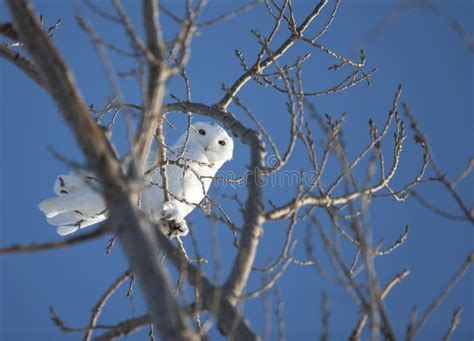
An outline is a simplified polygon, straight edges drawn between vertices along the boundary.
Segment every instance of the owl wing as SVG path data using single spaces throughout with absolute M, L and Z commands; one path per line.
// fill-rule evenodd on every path
M 58 196 L 40 202 L 38 206 L 40 210 L 44 212 L 50 224 L 57 226 L 57 232 L 61 235 L 65 235 L 73 232 L 79 229 L 102 221 L 107 219 L 106 204 L 97 188 L 92 188 L 98 185 L 97 179 L 88 174 L 81 175 L 72 172 L 66 175 L 59 175 L 55 182 L 54 191 Z

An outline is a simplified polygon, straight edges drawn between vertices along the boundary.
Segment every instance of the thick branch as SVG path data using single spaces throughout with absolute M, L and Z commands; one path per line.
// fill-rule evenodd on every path
M 250 160 L 250 170 L 247 175 L 247 181 L 248 197 L 245 205 L 244 216 L 244 223 L 239 244 L 239 250 L 234 262 L 229 276 L 224 287 L 224 293 L 234 304 L 241 295 L 246 284 L 254 262 L 258 245 L 262 232 L 262 225 L 264 221 L 262 202 L 262 193 L 263 175 L 261 170 L 264 166 L 265 147 L 261 140 L 258 132 L 247 128 L 230 113 L 216 108 L 197 103 L 177 103 L 164 106 L 163 112 L 177 111 L 186 113 L 188 111 L 207 116 L 219 121 L 226 127 L 230 129 L 236 137 L 249 146 L 251 155 Z
M 37 83 L 40 87 L 46 87 L 40 76 L 34 64 L 32 64 L 29 60 L 22 56 L 17 52 L 9 48 L 4 44 L 0 44 L 0 56 L 8 60 L 14 64 L 22 71 L 31 79 Z
M 136 137 L 136 142 L 134 146 L 135 152 L 135 159 L 137 167 L 137 176 L 141 176 L 144 171 L 146 159 L 150 151 L 153 136 L 157 128 L 161 134 L 157 134 L 162 137 L 162 128 L 163 118 L 160 114 L 160 110 L 165 92 L 166 82 L 169 74 L 165 58 L 165 51 L 161 29 L 159 25 L 158 10 L 158 4 L 157 0 L 143 0 L 143 17 L 147 42 L 147 48 L 152 54 L 156 62 L 149 62 L 148 65 L 149 72 L 148 77 L 148 87 L 145 102 L 145 110 Z M 162 146 L 158 143 L 158 148 L 160 160 L 164 159 L 165 153 Z
M 199 289 L 203 308 L 207 310 L 217 318 L 217 325 L 222 334 L 227 335 L 232 334 L 235 340 L 249 341 L 254 340 L 259 340 L 259 338 L 250 328 L 247 321 L 240 315 L 235 307 L 231 303 L 228 298 L 223 295 L 223 289 L 214 287 L 201 271 L 190 263 L 187 260 L 181 251 L 174 247 L 168 238 L 162 234 L 157 234 L 156 236 L 161 250 L 166 254 L 168 260 L 172 263 L 175 268 L 181 270 L 188 280 L 195 288 Z
M 158 327 L 158 331 L 164 340 L 174 339 L 191 340 L 197 339 L 196 334 L 192 332 L 172 293 L 168 275 L 160 265 L 156 255 L 155 233 L 148 222 L 141 216 L 136 206 L 137 197 L 132 196 L 127 180 L 122 172 L 121 164 L 116 158 L 110 145 L 93 118 L 90 116 L 88 108 L 82 99 L 76 86 L 72 74 L 51 42 L 41 29 L 34 12 L 25 0 L 8 0 L 7 3 L 19 33 L 20 39 L 37 65 L 39 73 L 46 84 L 62 115 L 75 135 L 77 140 L 85 155 L 89 168 L 98 175 L 103 185 L 104 194 L 110 213 L 110 226 L 113 226 L 131 266 L 131 270 L 136 274 L 152 316 Z

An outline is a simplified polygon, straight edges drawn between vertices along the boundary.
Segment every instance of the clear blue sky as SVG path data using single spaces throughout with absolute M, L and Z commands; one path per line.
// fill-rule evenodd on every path
M 374 39 L 362 40 L 362 36 L 398 5 L 398 1 L 361 1 L 345 0 L 333 25 L 321 43 L 349 57 L 356 58 L 356 51 L 363 45 L 370 65 L 378 68 L 372 87 L 362 84 L 345 92 L 312 100 L 318 110 L 339 117 L 344 111 L 349 113 L 345 134 L 349 156 L 354 156 L 367 141 L 369 117 L 380 124 L 385 120 L 398 83 L 404 86 L 402 99 L 411 105 L 420 125 L 430 140 L 438 162 L 449 177 L 455 176 L 473 153 L 473 99 L 474 81 L 473 54 L 464 41 L 438 15 L 418 9 L 406 12 Z M 0 245 L 60 239 L 36 207 L 37 203 L 53 194 L 52 187 L 56 175 L 67 171 L 64 165 L 51 157 L 47 150 L 49 144 L 68 159 L 83 160 L 49 96 L 6 61 L 0 60 L 0 175 Z M 91 309 L 104 290 L 127 266 L 118 246 L 108 258 L 104 251 L 108 238 L 104 238 L 66 250 L 0 258 L 0 341 L 75 340 L 79 335 L 61 333 L 49 320 L 48 306 L 52 306 L 69 325 L 86 326 Z M 412 274 L 386 297 L 386 305 L 398 335 L 403 335 L 411 308 L 416 305 L 423 311 L 456 271 L 473 247 L 474 236 L 472 225 L 445 220 L 425 211 L 414 201 L 399 203 L 385 199 L 375 203 L 368 217 L 376 240 L 395 241 L 407 224 L 412 228 L 407 243 L 392 254 L 376 261 L 382 286 L 394 275 L 407 267 Z M 240 49 L 251 63 L 257 43 L 248 30 L 256 28 L 263 33 L 268 32 L 272 20 L 260 9 L 209 29 L 203 29 L 193 43 L 188 70 L 194 101 L 212 104 L 222 96 L 221 83 L 230 84 L 242 72 L 233 51 Z M 291 266 L 279 283 L 284 302 L 287 340 L 310 340 L 319 336 L 321 316 L 319 310 L 321 289 L 329 292 L 330 335 L 333 340 L 346 339 L 357 319 L 357 308 L 344 290 L 325 281 L 313 269 Z M 63 22 L 54 37 L 54 41 L 71 66 L 86 101 L 100 108 L 112 93 L 105 73 L 87 37 L 78 27 L 74 19 L 74 1 L 38 0 L 33 3 L 48 25 L 62 17 Z M 472 270 L 459 284 L 434 314 L 420 335 L 419 340 L 438 340 L 446 331 L 453 310 L 461 304 L 464 308 L 461 325 L 452 340 L 472 340 L 474 336 L 474 317 L 473 274 Z M 282 96 L 251 86 L 240 94 L 275 138 L 280 148 L 285 148 L 288 120 Z M 318 51 L 312 51 L 314 57 L 304 65 L 304 83 L 307 90 L 321 90 L 344 78 L 344 70 L 334 75 L 326 68 L 335 63 Z M 137 293 L 133 304 L 125 299 L 126 284 L 110 302 L 101 318 L 101 323 L 112 323 L 143 312 L 143 303 Z M 260 266 L 279 253 L 286 229 L 286 223 L 266 226 L 257 262 Z M 437 1 L 448 15 L 458 20 L 470 35 L 474 35 L 474 5 L 472 1 L 447 1 Z M 195 210 L 191 215 L 198 234 L 203 255 L 212 261 L 203 267 L 213 279 L 212 229 L 202 213 Z M 401 184 L 417 172 L 420 161 L 420 151 L 409 132 L 396 183 Z M 439 207 L 458 214 L 458 208 L 439 184 L 420 186 L 420 191 Z M 122 29 L 84 11 L 101 36 L 128 47 Z M 231 244 L 231 235 L 225 227 L 217 226 L 224 277 L 235 252 Z M 263 325 L 261 301 L 246 302 L 244 312 L 254 328 L 261 333 Z M 234 159 L 224 167 L 240 175 L 248 164 L 247 148 L 237 144 Z M 210 18 L 231 8 L 233 1 L 210 1 L 203 18 Z M 265 193 L 276 203 L 284 203 L 295 188 L 266 188 Z M 139 90 L 133 81 L 122 83 L 122 90 L 127 102 L 140 103 Z M 457 189 L 468 204 L 473 202 L 472 176 Z M 299 148 L 287 168 L 297 170 L 309 166 Z M 296 254 L 304 257 L 305 223 L 297 227 L 298 244 Z M 124 1 L 129 14 L 139 25 L 140 11 L 137 1 Z M 245 190 L 218 186 L 212 193 L 238 194 L 245 199 Z M 127 144 L 120 123 L 113 138 L 122 151 Z M 170 83 L 169 92 L 178 96 L 184 96 L 182 81 L 178 79 Z M 316 1 L 295 1 L 298 18 Z M 127 71 L 131 61 L 113 56 L 117 71 Z M 239 213 L 231 203 L 223 201 L 224 206 L 236 221 L 240 222 Z M 0 6 L 0 21 L 9 20 L 4 2 Z M 262 279 L 255 275 L 249 284 L 250 289 L 259 286 Z M 290 54 L 294 56 L 310 50 L 302 45 Z M 336 167 L 328 169 L 327 183 L 335 177 Z M 354 250 L 347 244 L 346 255 L 349 263 Z M 164 17 L 163 30 L 171 30 L 172 24 Z M 316 256 L 322 256 L 321 244 L 316 240 Z M 130 340 L 144 340 L 146 333 L 134 335 Z M 248 123 L 243 113 L 232 107 L 233 112 Z M 180 133 L 170 132 L 169 141 L 175 140 Z M 277 335 L 274 321 L 272 339 Z M 329 263 L 322 258 L 324 266 L 329 270 Z

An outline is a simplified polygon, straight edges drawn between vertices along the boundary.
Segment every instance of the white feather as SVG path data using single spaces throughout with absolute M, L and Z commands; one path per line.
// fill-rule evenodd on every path
M 55 229 L 59 235 L 64 236 L 72 233 L 78 231 L 78 230 L 95 224 L 103 221 L 107 219 L 107 216 L 104 214 L 100 215 L 97 216 L 97 217 L 89 219 L 74 225 L 69 225 L 59 226 Z
M 214 123 L 198 122 L 191 126 L 189 133 L 184 133 L 172 148 L 176 152 L 168 154 L 169 160 L 178 161 L 180 165 L 171 164 L 167 165 L 168 185 L 170 200 L 164 207 L 164 199 L 160 172 L 158 168 L 145 177 L 145 188 L 141 194 L 141 210 L 149 216 L 150 220 L 157 222 L 164 218 L 180 228 L 172 233 L 176 235 L 186 235 L 188 230 L 184 219 L 204 198 L 215 174 L 224 163 L 232 158 L 233 148 L 233 142 L 224 129 Z M 56 180 L 54 188 L 57 197 L 42 201 L 38 206 L 45 214 L 49 223 L 57 226 L 58 235 L 66 235 L 107 219 L 107 209 L 105 201 L 100 193 L 100 185 L 95 177 L 90 173 L 79 174 L 71 172 L 67 175 L 60 175 Z M 148 169 L 152 167 L 153 163 L 150 159 Z

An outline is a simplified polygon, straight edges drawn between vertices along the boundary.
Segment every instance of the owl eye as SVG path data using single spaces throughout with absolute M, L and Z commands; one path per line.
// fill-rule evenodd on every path
M 206 133 L 204 129 L 199 129 L 199 131 L 198 131 L 200 135 L 204 135 L 202 136 L 206 135 Z
M 227 143 L 225 141 L 221 140 L 219 140 L 218 143 L 222 146 L 223 146 Z

